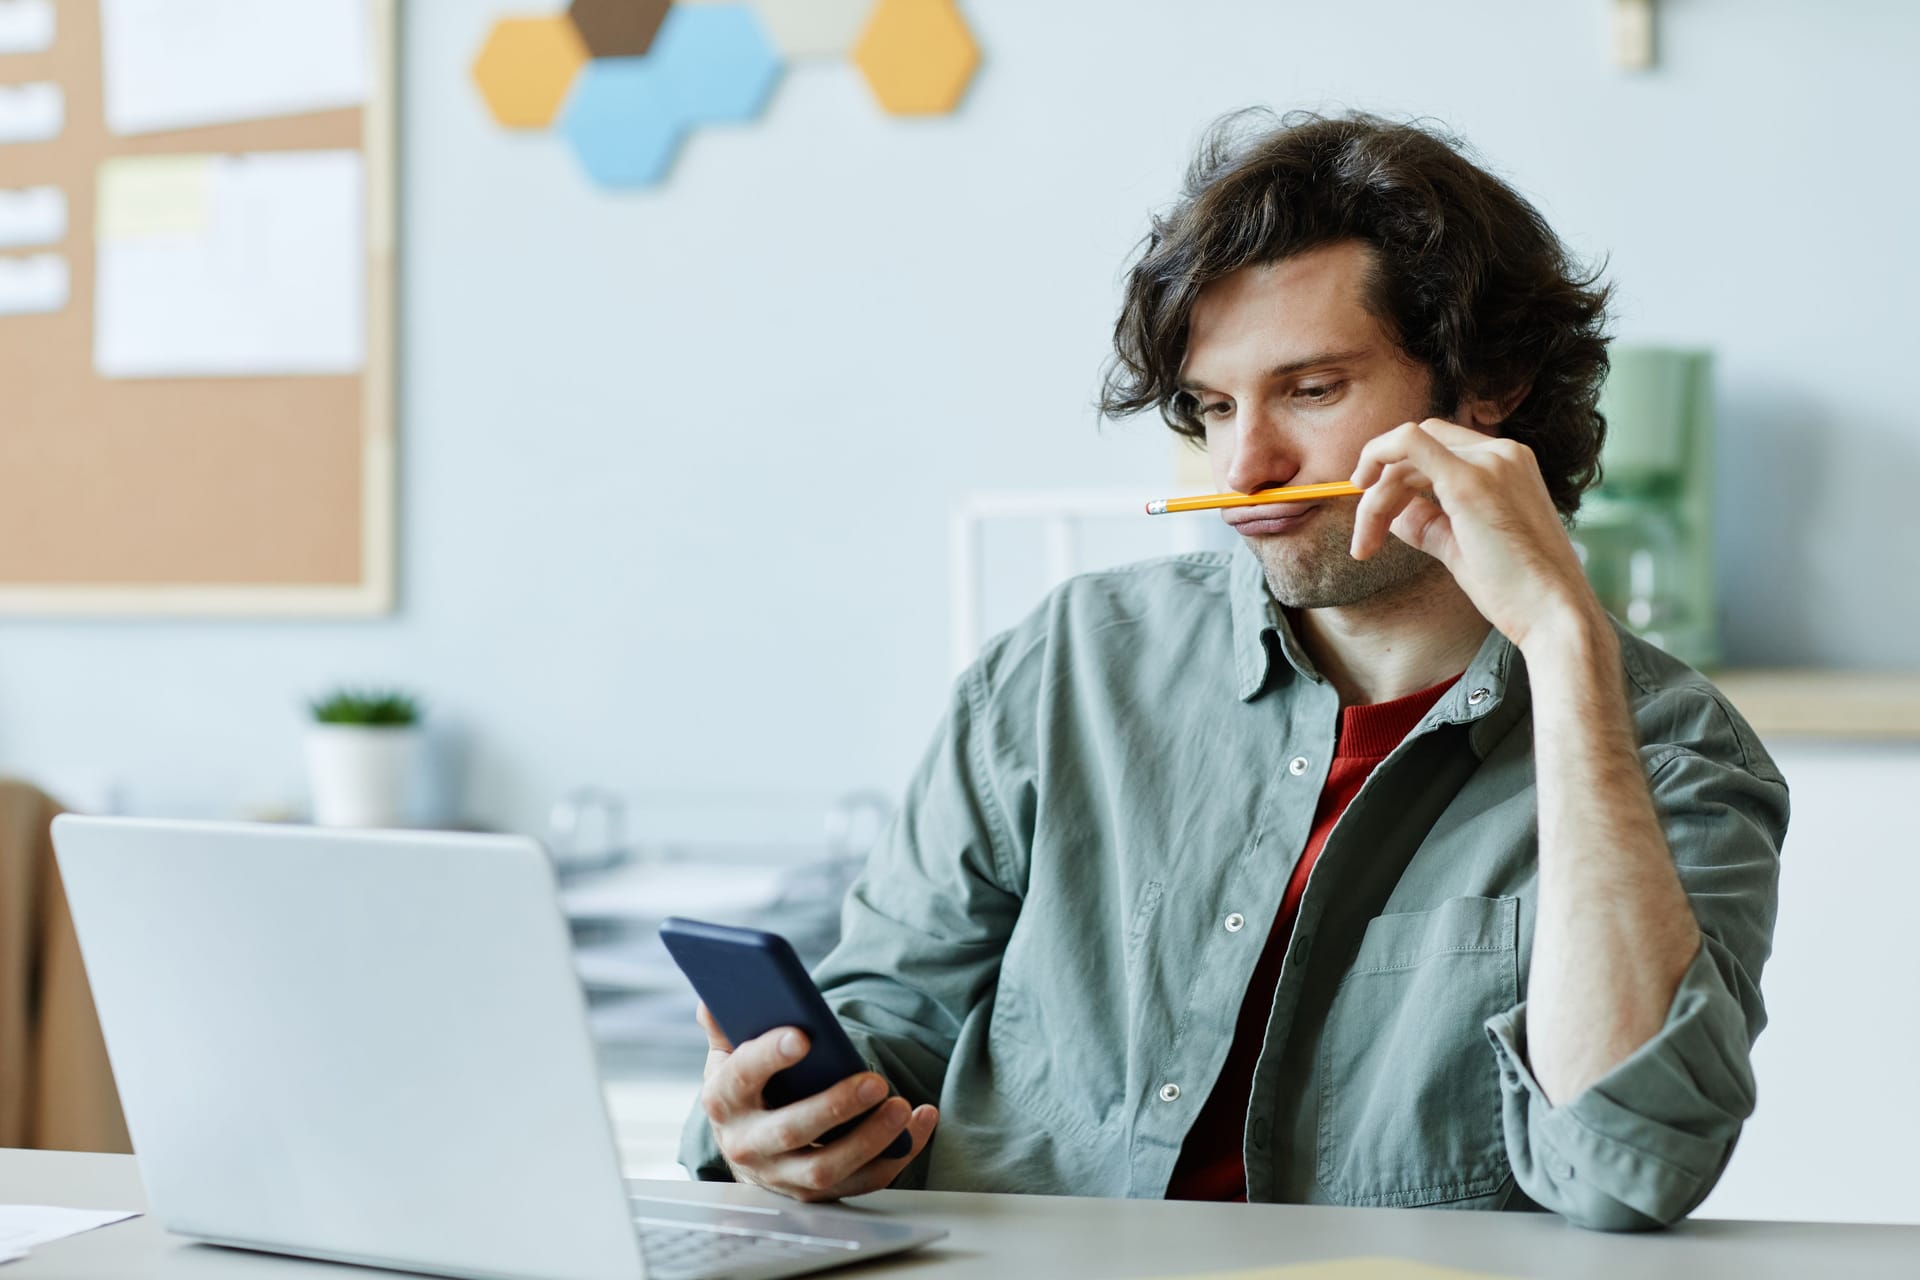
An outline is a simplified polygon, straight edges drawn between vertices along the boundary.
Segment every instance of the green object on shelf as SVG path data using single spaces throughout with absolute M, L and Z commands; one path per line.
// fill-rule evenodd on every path
M 339 689 L 309 703 L 314 720 L 320 723 L 372 726 L 404 726 L 416 723 L 419 718 L 419 702 L 414 696 L 395 690 L 367 689 L 363 690 Z
M 1720 657 L 1712 541 L 1713 483 L 1712 354 L 1707 350 L 1642 346 L 1615 346 L 1600 406 L 1608 421 L 1603 481 L 1587 495 L 1572 534 L 1594 588 L 1607 608 L 1633 631 L 1696 667 L 1712 667 Z

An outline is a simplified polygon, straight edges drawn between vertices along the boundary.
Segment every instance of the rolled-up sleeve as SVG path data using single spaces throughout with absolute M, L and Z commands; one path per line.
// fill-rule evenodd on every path
M 1004 637 L 958 680 L 952 707 L 910 783 L 900 816 L 876 846 L 843 908 L 841 941 L 814 971 L 815 980 L 864 1059 L 913 1104 L 939 1102 L 956 1037 L 967 1015 L 992 991 L 1019 907 L 1026 846 L 1013 832 L 1032 805 L 1031 775 L 1005 745 L 1006 734 L 1018 732 L 987 692 L 990 666 L 1004 652 Z M 703 1110 L 697 1106 L 684 1125 L 679 1162 L 697 1179 L 723 1181 L 731 1176 Z M 925 1178 L 925 1152 L 894 1185 L 917 1187 Z
M 1712 757 L 1690 746 L 1647 749 L 1650 783 L 1657 812 L 1704 941 L 1682 977 L 1659 1032 L 1574 1098 L 1551 1105 L 1528 1066 L 1525 1001 L 1485 1023 L 1502 1078 L 1502 1119 L 1509 1157 L 1518 1187 L 1535 1202 L 1581 1226 L 1610 1230 L 1648 1229 L 1672 1224 L 1698 1206 L 1716 1183 L 1757 1100 L 1750 1051 L 1766 1020 L 1758 979 L 1770 949 L 1777 898 L 1778 860 L 1788 814 L 1786 785 L 1758 747 L 1746 752 L 1750 732 L 1736 722 L 1719 738 Z

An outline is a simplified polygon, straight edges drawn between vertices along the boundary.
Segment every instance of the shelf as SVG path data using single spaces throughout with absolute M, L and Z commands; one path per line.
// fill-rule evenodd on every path
M 1920 672 L 1883 672 L 1804 670 L 1722 670 L 1709 676 L 1764 740 L 1777 736 L 1809 736 L 1830 738 L 1920 741 Z

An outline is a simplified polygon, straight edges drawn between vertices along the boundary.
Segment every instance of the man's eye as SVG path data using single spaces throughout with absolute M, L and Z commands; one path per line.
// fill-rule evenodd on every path
M 1224 402 L 1217 402 L 1212 404 L 1204 405 L 1201 410 L 1203 416 L 1217 417 L 1224 416 L 1231 412 L 1231 406 Z
M 1325 403 L 1334 398 L 1343 387 L 1344 383 L 1336 383 L 1308 385 L 1297 388 L 1296 395 L 1313 403 Z

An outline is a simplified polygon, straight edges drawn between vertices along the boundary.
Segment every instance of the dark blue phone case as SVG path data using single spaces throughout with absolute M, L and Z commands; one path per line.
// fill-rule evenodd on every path
M 774 933 L 678 918 L 665 919 L 660 928 L 661 940 L 729 1040 L 738 1045 L 779 1027 L 794 1026 L 806 1033 L 810 1047 L 806 1058 L 770 1078 L 762 1096 L 770 1109 L 808 1097 L 868 1068 L 786 939 Z M 911 1135 L 904 1130 L 882 1154 L 886 1158 L 903 1158 L 911 1149 Z M 834 1141 L 853 1129 L 871 1110 L 822 1134 L 821 1143 Z

